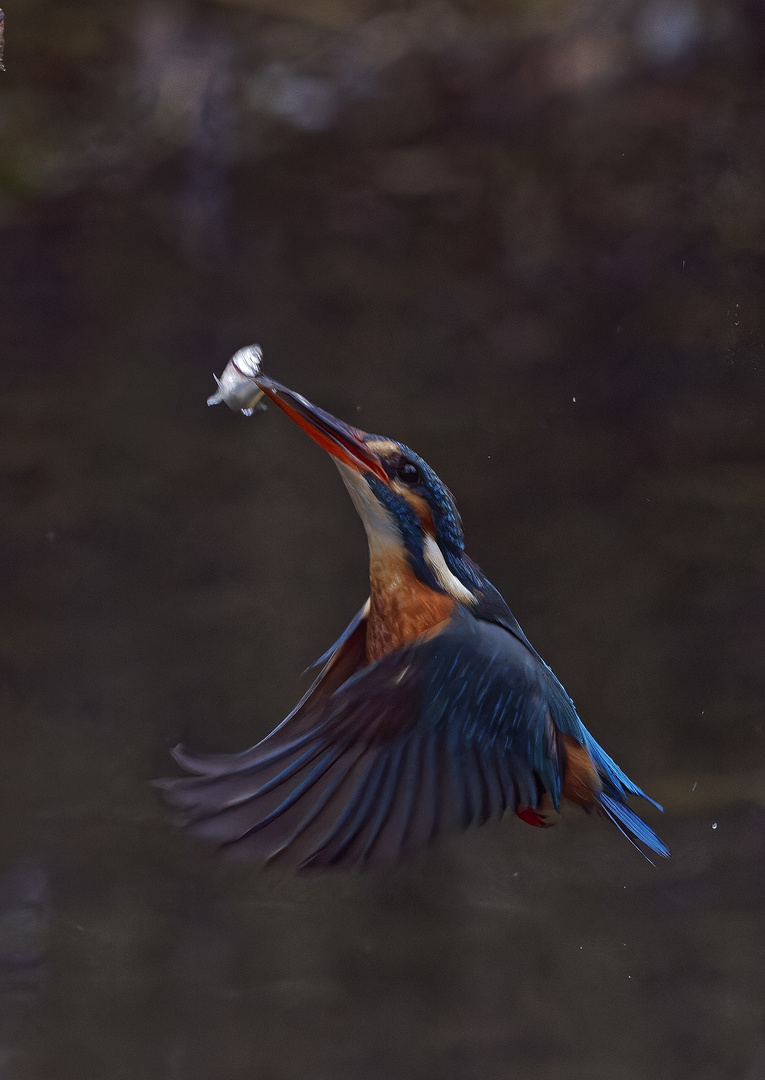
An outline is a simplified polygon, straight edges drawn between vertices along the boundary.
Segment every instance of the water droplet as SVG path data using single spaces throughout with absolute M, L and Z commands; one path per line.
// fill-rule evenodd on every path
M 718 828 L 718 823 L 716 822 L 712 824 L 712 829 L 715 830 Z

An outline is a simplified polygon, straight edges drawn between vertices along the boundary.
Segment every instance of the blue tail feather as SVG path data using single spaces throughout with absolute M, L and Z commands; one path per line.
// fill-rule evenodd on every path
M 547 668 L 551 683 L 548 702 L 556 727 L 586 747 L 601 777 L 617 796 L 632 794 L 644 799 L 659 810 L 663 809 L 660 804 L 645 794 L 623 771 L 591 735 L 582 722 L 573 703 L 553 673 Z
M 629 778 L 586 730 L 582 724 L 582 729 L 585 739 L 585 744 L 601 776 L 618 791 L 623 790 L 628 793 L 638 796 L 648 802 L 661 812 L 664 808 L 657 802 L 648 796 L 633 782 Z
M 657 854 L 666 857 L 670 857 L 670 851 L 647 824 L 624 803 L 613 798 L 602 791 L 598 796 L 598 801 L 608 817 L 630 840 L 639 842 Z

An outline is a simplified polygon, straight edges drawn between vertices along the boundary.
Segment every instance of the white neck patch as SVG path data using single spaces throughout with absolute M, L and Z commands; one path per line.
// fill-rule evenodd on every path
M 424 546 L 424 555 L 426 563 L 433 573 L 442 588 L 457 601 L 464 604 L 475 604 L 477 600 L 470 591 L 450 570 L 438 545 L 432 537 L 426 535 Z

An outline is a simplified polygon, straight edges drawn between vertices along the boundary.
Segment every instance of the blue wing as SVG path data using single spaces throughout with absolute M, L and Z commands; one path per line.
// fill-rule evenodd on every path
M 245 754 L 204 758 L 177 752 L 177 761 L 198 776 L 162 782 L 168 801 L 182 811 L 189 830 L 236 854 L 266 862 L 277 861 L 303 869 L 351 865 L 365 867 L 395 862 L 441 835 L 500 818 L 508 807 L 538 807 L 546 796 L 557 809 L 564 786 L 566 753 L 557 732 L 588 748 L 586 732 L 557 681 L 524 642 L 504 628 L 461 612 L 430 636 L 418 640 L 374 664 L 363 666 L 365 619 L 358 618 L 299 707 L 273 732 Z M 623 790 L 609 778 L 608 798 L 625 810 Z M 658 850 L 647 825 L 639 839 Z M 623 816 L 619 825 L 634 836 L 637 832 Z

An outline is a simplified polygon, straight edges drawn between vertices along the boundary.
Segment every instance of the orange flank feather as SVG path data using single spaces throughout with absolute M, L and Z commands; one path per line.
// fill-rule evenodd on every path
M 433 590 L 418 579 L 404 555 L 386 553 L 385 557 L 373 558 L 370 565 L 370 603 L 366 635 L 366 658 L 370 664 L 395 651 L 449 618 L 455 608 L 455 601 L 449 595 Z
M 565 799 L 589 810 L 595 806 L 602 785 L 588 751 L 572 738 L 553 729 L 552 737 L 558 744 L 561 751 L 563 771 L 562 794 Z M 541 795 L 538 807 L 519 806 L 516 810 L 516 816 L 527 824 L 544 828 L 553 825 L 557 816 L 549 796 L 546 792 Z M 549 728 L 552 728 L 552 722 L 548 715 Z
M 563 749 L 564 769 L 562 794 L 565 798 L 584 807 L 591 807 L 596 801 L 596 797 L 602 786 L 589 753 L 586 749 L 569 736 L 558 733 L 558 738 Z

